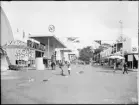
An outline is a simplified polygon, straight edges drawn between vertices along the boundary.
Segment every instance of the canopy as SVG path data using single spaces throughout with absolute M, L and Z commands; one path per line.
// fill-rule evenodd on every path
M 124 57 L 120 56 L 111 56 L 107 58 L 111 59 L 126 59 Z
M 51 46 L 55 46 L 55 48 L 66 48 L 66 46 L 57 38 L 53 35 L 32 35 L 34 36 L 30 35 L 29 37 L 38 41 L 44 44 Z

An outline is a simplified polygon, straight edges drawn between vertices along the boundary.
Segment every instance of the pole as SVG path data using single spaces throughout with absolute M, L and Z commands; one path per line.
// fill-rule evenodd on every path
M 27 51 L 28 52 L 28 56 L 27 65 L 27 70 L 28 72 L 28 68 L 29 58 L 29 47 Z
M 48 60 L 49 58 L 49 36 L 48 38 Z
M 116 53 L 117 51 L 117 41 L 116 43 Z

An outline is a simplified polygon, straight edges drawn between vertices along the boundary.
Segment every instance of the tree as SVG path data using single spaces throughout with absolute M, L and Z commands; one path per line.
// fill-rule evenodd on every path
M 103 52 L 103 47 L 101 45 L 100 47 L 94 50 L 94 54 L 99 54 L 102 50 Z
M 100 45 L 99 48 L 95 49 L 94 52 L 94 57 L 95 61 L 100 62 L 100 52 L 101 52 L 106 49 L 110 47 L 111 47 L 111 45 L 107 43 L 104 43 Z
M 91 50 L 91 46 L 88 46 L 80 50 L 79 55 L 79 60 L 86 61 L 84 62 L 89 62 L 91 60 L 89 59 L 93 57 L 93 51 Z

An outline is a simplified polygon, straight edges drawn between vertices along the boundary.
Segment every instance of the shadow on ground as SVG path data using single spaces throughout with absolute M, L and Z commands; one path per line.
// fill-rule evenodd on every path
M 118 73 L 119 75 L 119 72 L 122 73 L 124 72 L 121 70 L 115 70 L 117 71 L 111 70 L 100 70 L 102 71 L 95 71 L 98 72 L 110 73 L 114 73 L 114 74 Z M 138 71 L 134 71 L 128 70 L 128 73 L 136 72 Z
M 53 73 L 54 75 L 59 76 L 66 76 L 68 75 L 64 74 L 63 75 L 59 73 Z

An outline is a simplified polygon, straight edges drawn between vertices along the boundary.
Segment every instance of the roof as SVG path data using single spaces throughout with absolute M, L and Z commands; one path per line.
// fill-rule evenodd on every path
M 56 48 L 66 48 L 66 47 L 56 36 L 52 35 L 30 35 L 29 37 L 38 41 L 41 43 L 48 45 L 48 38 L 49 40 L 49 44 L 50 46 L 54 46 Z

